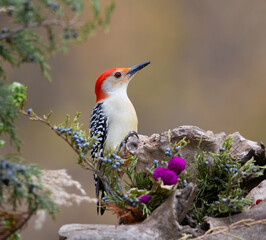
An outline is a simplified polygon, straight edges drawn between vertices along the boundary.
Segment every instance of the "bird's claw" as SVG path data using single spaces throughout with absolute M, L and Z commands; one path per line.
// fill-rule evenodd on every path
M 139 137 L 136 131 L 130 131 L 124 138 L 120 144 L 117 150 L 116 151 L 117 156 L 121 150 L 122 148 L 122 157 L 125 158 L 126 158 L 126 144 L 129 138 L 129 137 L 136 136 L 139 140 Z
M 136 131 L 131 131 L 125 136 L 124 140 L 127 142 L 129 137 L 136 136 L 139 140 L 139 137 Z

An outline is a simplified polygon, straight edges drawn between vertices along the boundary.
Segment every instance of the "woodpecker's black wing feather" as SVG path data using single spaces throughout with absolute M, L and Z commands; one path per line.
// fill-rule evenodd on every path
M 99 156 L 103 156 L 104 144 L 104 143 L 106 139 L 108 128 L 108 120 L 103 111 L 103 102 L 98 102 L 95 106 L 92 112 L 90 120 L 90 126 L 89 124 L 90 130 L 90 137 L 98 136 L 97 137 L 97 143 L 94 144 L 92 151 L 91 149 L 91 154 L 92 158 L 97 158 L 99 153 Z
M 98 102 L 95 106 L 92 112 L 90 120 L 90 137 L 98 136 L 97 137 L 97 141 L 94 145 L 91 151 L 91 156 L 94 160 L 94 158 L 103 157 L 104 147 L 104 143 L 106 139 L 108 128 L 108 119 L 105 115 L 103 111 L 103 102 Z M 103 184 L 96 174 L 94 174 L 94 179 L 96 191 L 96 196 L 99 200 L 99 193 L 101 190 L 102 194 L 101 198 L 103 198 L 105 189 Z M 97 212 L 99 212 L 99 202 L 98 200 L 97 207 Z M 104 208 L 101 208 L 101 214 L 102 216 L 104 212 Z

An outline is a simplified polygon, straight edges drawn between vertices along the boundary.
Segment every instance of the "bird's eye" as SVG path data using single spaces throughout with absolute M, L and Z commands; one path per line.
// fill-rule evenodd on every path
M 113 75 L 117 78 L 121 77 L 122 74 L 119 72 L 117 72 Z

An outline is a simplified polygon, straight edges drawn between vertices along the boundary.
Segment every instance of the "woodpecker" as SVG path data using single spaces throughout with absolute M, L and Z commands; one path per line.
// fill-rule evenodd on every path
M 127 95 L 127 88 L 130 81 L 137 72 L 149 64 L 151 63 L 148 61 L 129 68 L 116 68 L 110 69 L 100 74 L 95 83 L 96 104 L 93 109 L 90 120 L 90 137 L 97 137 L 97 141 L 91 151 L 91 156 L 93 160 L 99 157 L 103 157 L 104 151 L 109 151 L 117 149 L 117 148 L 129 132 L 133 131 L 137 132 L 138 121 L 135 109 Z M 105 193 L 111 194 L 107 185 L 100 180 L 96 174 L 94 174 L 94 178 L 96 190 L 96 197 L 99 199 L 99 192 L 102 192 L 101 198 L 103 198 Z M 99 200 L 97 205 L 97 212 L 99 211 Z M 104 208 L 101 208 L 101 214 L 104 214 Z

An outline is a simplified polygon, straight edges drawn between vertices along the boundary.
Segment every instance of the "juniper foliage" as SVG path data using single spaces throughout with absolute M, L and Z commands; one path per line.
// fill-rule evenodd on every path
M 0 204 L 1 208 L 0 215 L 0 235 L 6 237 L 6 238 L 14 234 L 15 240 L 20 236 L 16 233 L 18 229 L 22 227 L 35 212 L 39 209 L 45 209 L 54 219 L 56 213 L 58 210 L 55 203 L 50 198 L 50 191 L 42 186 L 41 179 L 41 169 L 34 164 L 22 165 L 23 159 L 20 157 L 10 155 L 3 159 L 0 160 Z
M 245 206 L 253 202 L 245 198 L 246 193 L 244 181 L 248 178 L 255 178 L 263 175 L 264 168 L 260 166 L 256 166 L 253 158 L 242 165 L 239 160 L 236 159 L 229 154 L 233 143 L 233 138 L 228 137 L 225 141 L 223 145 L 218 152 L 209 152 L 208 154 L 200 151 L 200 144 L 199 144 L 197 153 L 195 154 L 194 161 L 189 170 L 180 175 L 181 183 L 185 180 L 188 182 L 196 182 L 198 188 L 198 192 L 193 204 L 190 209 L 190 213 L 198 223 L 202 223 L 205 216 L 210 216 L 217 217 L 228 216 L 243 211 Z M 196 179 L 192 179 L 191 176 L 193 176 L 192 172 L 196 172 Z
M 78 160 L 78 164 L 85 169 L 94 171 L 104 182 L 108 184 L 113 191 L 113 195 L 122 196 L 119 179 L 118 175 L 124 171 L 125 160 L 116 155 L 114 152 L 106 153 L 106 157 L 102 158 L 95 159 L 91 159 L 90 152 L 94 145 L 97 141 L 97 136 L 91 138 L 89 132 L 82 130 L 82 124 L 80 124 L 78 120 L 80 116 L 79 111 L 74 117 L 72 121 L 68 114 L 65 119 L 62 123 L 55 125 L 50 122 L 51 112 L 47 114 L 40 118 L 31 108 L 30 113 L 23 111 L 24 115 L 30 116 L 30 120 L 39 121 L 45 124 L 51 128 L 54 132 L 68 143 L 71 147 L 79 156 Z
M 3 133 L 10 136 L 10 143 L 14 145 L 19 151 L 21 143 L 16 133 L 16 129 L 15 122 L 16 119 L 19 115 L 19 110 L 21 106 L 22 108 L 26 100 L 26 87 L 23 85 L 19 83 L 15 82 L 11 84 L 8 86 L 4 84 L 4 83 L 0 81 L 0 137 Z M 0 147 L 4 145 L 5 141 L 0 139 Z
M 15 120 L 19 115 L 19 111 L 23 106 L 26 100 L 26 87 L 18 83 L 8 84 L 5 68 L 7 63 L 14 67 L 18 67 L 23 63 L 27 63 L 38 64 L 44 77 L 51 81 L 51 77 L 49 73 L 50 66 L 48 60 L 52 54 L 59 52 L 66 52 L 68 48 L 69 43 L 83 41 L 99 27 L 104 27 L 107 31 L 111 14 L 115 6 L 114 0 L 110 2 L 102 15 L 99 0 L 94 0 L 90 2 L 91 16 L 86 21 L 81 20 L 84 6 L 83 0 L 63 0 L 59 1 L 51 0 L 39 0 L 35 1 L 27 0 L 23 1 L 19 0 L 0 0 L 0 16 L 1 20 L 0 29 L 0 121 L 0 136 L 4 133 L 10 135 L 10 141 L 19 151 L 21 143 L 16 133 Z M 0 140 L 0 147 L 4 144 L 4 140 Z M 89 16 L 88 11 L 85 16 Z
M 61 52 L 66 53 L 70 43 L 85 41 L 89 35 L 93 34 L 98 27 L 102 27 L 108 32 L 111 13 L 114 9 L 115 5 L 114 1 L 110 0 L 107 6 L 104 10 L 100 6 L 99 0 L 86 1 L 78 0 L 0 0 L 0 149 L 4 144 L 3 135 L 9 136 L 11 145 L 13 145 L 18 152 L 20 151 L 21 143 L 16 130 L 16 121 L 26 102 L 26 86 L 17 82 L 9 83 L 5 68 L 9 65 L 13 67 L 18 67 L 22 64 L 37 64 L 40 68 L 42 76 L 50 81 L 52 80 L 49 73 L 50 67 L 48 60 L 52 55 Z M 41 172 L 37 166 L 31 165 L 25 166 L 25 170 L 21 171 L 18 163 L 16 163 L 18 155 L 10 155 L 3 158 L 1 162 L 0 175 L 0 207 L 6 204 L 11 208 L 0 211 L 0 232 L 3 228 L 14 240 L 19 238 L 19 230 L 29 219 L 33 213 L 40 209 L 45 209 L 54 217 L 57 210 L 53 202 L 49 197 L 49 192 L 42 188 L 41 182 L 39 181 Z M 71 136 L 64 135 L 66 142 L 71 138 L 69 144 L 72 144 L 80 156 L 80 165 L 83 161 L 83 156 L 91 146 L 81 147 L 79 143 L 74 142 L 74 132 L 80 129 L 80 125 L 77 123 L 78 113 L 73 122 L 73 131 Z M 17 213 L 18 207 L 26 201 L 28 204 L 28 212 L 23 215 Z M 69 116 L 61 126 L 67 126 L 69 123 Z M 45 116 L 43 121 L 49 121 L 50 113 Z M 79 131 L 79 137 L 85 137 L 85 132 Z M 30 115 L 35 115 L 31 109 L 25 114 Z M 84 13 L 84 3 L 90 4 Z M 20 220 L 25 218 L 25 222 L 21 224 Z
M 69 43 L 74 42 L 78 42 L 86 40 L 88 35 L 92 33 L 99 27 L 104 27 L 107 31 L 111 14 L 116 4 L 111 0 L 105 10 L 104 14 L 101 14 L 99 0 L 95 0 L 91 1 L 90 14 L 90 19 L 85 21 L 81 20 L 84 4 L 84 0 L 63 0 L 59 1 L 51 0 L 39 0 L 35 1 L 27 0 L 23 1 L 19 0 L 0 0 L 0 14 L 6 26 L 1 26 L 0 37 L 0 78 L 6 77 L 3 63 L 7 62 L 16 68 L 23 63 L 34 63 L 39 65 L 43 76 L 51 81 L 51 77 L 49 73 L 50 66 L 47 61 L 52 54 L 59 52 L 66 52 L 68 48 Z M 44 30 L 44 34 L 40 34 L 40 29 Z M 89 16 L 88 11 L 85 16 Z

